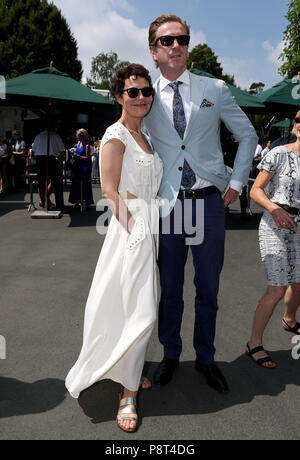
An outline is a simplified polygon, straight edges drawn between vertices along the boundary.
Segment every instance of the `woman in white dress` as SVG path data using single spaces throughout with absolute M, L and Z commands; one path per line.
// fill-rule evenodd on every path
M 300 304 L 300 110 L 296 116 L 293 132 L 297 138 L 296 142 L 283 146 L 276 147 L 267 153 L 258 167 L 261 170 L 251 190 L 251 198 L 265 209 L 260 225 L 259 234 L 260 250 L 268 281 L 268 287 L 266 293 L 258 302 L 254 318 L 251 338 L 247 345 L 247 353 L 257 364 L 265 368 L 272 369 L 277 365 L 266 352 L 262 345 L 264 331 L 270 319 L 274 309 L 280 300 L 284 298 L 286 308 L 282 321 L 282 325 L 285 331 L 300 335 L 300 324 L 295 317 Z
M 95 272 L 87 303 L 85 312 L 83 346 L 78 360 L 66 378 L 66 388 L 75 399 L 82 391 L 102 379 L 110 379 L 122 384 L 124 388 L 120 396 L 120 404 L 117 420 L 118 426 L 125 431 L 136 431 L 138 423 L 136 408 L 136 397 L 140 384 L 147 346 L 156 320 L 157 304 L 157 279 L 156 272 L 158 225 L 159 216 L 157 194 L 162 176 L 162 163 L 141 130 L 141 121 L 151 108 L 153 93 L 150 75 L 145 68 L 136 64 L 131 65 L 118 71 L 112 82 L 111 91 L 122 110 L 121 118 L 118 122 L 108 128 L 102 140 L 100 150 L 100 170 L 103 197 L 107 199 L 113 214 Z M 143 386 L 148 387 L 152 384 L 146 379 Z

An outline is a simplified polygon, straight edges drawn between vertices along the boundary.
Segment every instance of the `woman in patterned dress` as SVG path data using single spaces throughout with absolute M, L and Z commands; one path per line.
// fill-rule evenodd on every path
M 267 291 L 257 304 L 255 313 L 251 338 L 247 344 L 247 353 L 259 365 L 272 370 L 277 366 L 263 348 L 263 333 L 277 304 L 284 298 L 285 306 L 285 311 L 282 321 L 282 325 L 285 331 L 300 335 L 300 325 L 296 319 L 296 314 L 300 304 L 300 110 L 296 116 L 293 132 L 296 136 L 296 142 L 286 145 L 276 147 L 266 154 L 258 167 L 260 172 L 251 190 L 251 198 L 265 209 L 259 228 L 259 238 L 261 255 L 268 281 Z

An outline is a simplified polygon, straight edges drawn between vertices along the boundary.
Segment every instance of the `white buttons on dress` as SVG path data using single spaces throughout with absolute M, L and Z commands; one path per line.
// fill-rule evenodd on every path
M 139 165 L 144 166 L 148 166 L 153 164 L 153 158 L 146 159 L 142 158 L 135 158 L 135 162 Z
M 144 220 L 140 217 L 138 217 L 134 226 L 131 234 L 128 239 L 127 248 L 132 249 L 138 244 L 142 241 L 144 240 L 146 234 L 145 229 L 145 225 Z

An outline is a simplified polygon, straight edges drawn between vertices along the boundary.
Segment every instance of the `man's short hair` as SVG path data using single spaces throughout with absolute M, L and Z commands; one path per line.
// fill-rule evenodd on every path
M 154 46 L 155 46 L 156 37 L 156 33 L 159 27 L 165 23 L 172 22 L 177 22 L 184 26 L 186 30 L 186 34 L 190 36 L 190 28 L 187 23 L 177 16 L 172 14 L 164 14 L 153 21 L 149 29 L 149 47 Z

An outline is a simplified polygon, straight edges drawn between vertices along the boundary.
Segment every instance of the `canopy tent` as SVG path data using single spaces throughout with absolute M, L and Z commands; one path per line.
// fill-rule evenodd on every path
M 287 118 L 285 119 L 272 124 L 272 127 L 287 128 L 291 127 L 290 126 L 290 119 Z
M 67 74 L 60 71 L 53 67 L 46 67 L 46 68 L 35 70 L 27 74 L 11 79 L 6 82 L 6 95 L 13 95 L 37 97 L 38 98 L 57 99 L 67 101 L 88 103 L 97 104 L 104 104 L 111 105 L 114 103 L 107 98 L 95 92 L 73 79 Z
M 107 127 L 115 121 L 117 117 L 117 112 L 114 103 L 109 98 L 95 92 L 68 76 L 68 74 L 61 72 L 52 66 L 47 68 L 39 69 L 16 78 L 6 81 L 6 99 L 0 101 L 0 107 L 10 106 L 11 107 L 18 107 L 26 109 L 37 109 L 42 110 L 47 113 L 51 107 L 52 114 L 56 112 L 63 115 L 64 123 L 65 137 L 70 137 L 71 133 L 66 131 L 71 122 L 69 120 L 75 121 L 75 117 L 79 113 L 90 115 L 89 128 L 92 132 L 92 137 L 101 137 Z
M 252 95 L 230 84 L 226 83 L 237 103 L 245 112 L 259 113 L 265 110 L 265 105 L 256 95 Z M 188 70 L 196 75 L 205 76 L 211 78 L 216 78 L 211 74 L 201 70 L 193 68 Z
M 107 98 L 95 92 L 73 79 L 67 74 L 60 71 L 53 67 L 47 67 L 35 70 L 27 74 L 11 79 L 6 82 L 6 100 L 1 100 L 0 105 L 17 106 L 28 108 L 40 108 L 46 111 L 49 123 L 51 114 L 53 114 L 55 108 L 72 105 L 72 110 L 80 111 L 82 108 L 103 107 L 108 114 L 109 125 L 115 114 L 115 108 L 113 102 Z M 47 157 L 49 157 L 49 153 L 50 129 L 48 124 L 48 134 Z M 48 216 L 48 199 L 46 199 L 46 213 Z M 46 186 L 47 188 L 48 177 L 46 172 Z
M 286 79 L 273 86 L 273 87 L 264 91 L 257 96 L 266 106 L 267 112 L 273 115 L 279 116 L 285 115 L 288 119 L 288 125 L 289 131 L 288 142 L 290 141 L 290 137 L 293 124 L 293 118 L 296 113 L 300 108 L 300 76 L 297 76 L 291 79 Z
M 300 76 L 290 79 L 286 79 L 282 81 L 270 88 L 257 95 L 260 101 L 264 103 L 269 111 L 273 114 L 284 114 L 291 118 L 295 112 L 299 111 L 300 105 Z

